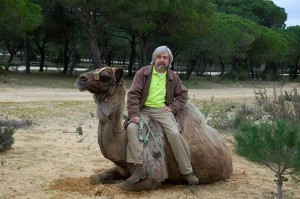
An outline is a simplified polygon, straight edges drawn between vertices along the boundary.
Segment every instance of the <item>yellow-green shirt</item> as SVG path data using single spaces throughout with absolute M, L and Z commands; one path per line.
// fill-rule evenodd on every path
M 149 92 L 149 94 L 146 100 L 144 105 L 150 107 L 156 108 L 160 108 L 165 106 L 166 96 L 166 71 L 163 73 L 159 73 L 155 70 L 155 66 L 154 65 L 152 72 L 152 77 Z

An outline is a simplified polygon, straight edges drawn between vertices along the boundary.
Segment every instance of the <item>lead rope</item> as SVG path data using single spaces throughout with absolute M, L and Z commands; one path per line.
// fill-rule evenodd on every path
M 138 128 L 138 134 L 139 140 L 143 142 L 143 143 L 147 143 L 149 140 L 150 136 L 152 136 L 163 158 L 164 156 L 162 150 L 158 143 L 158 142 L 155 137 L 154 134 L 154 133 L 149 126 L 142 118 L 141 116 L 139 121 Z M 145 135 L 144 136 L 143 131 L 146 126 L 147 130 Z

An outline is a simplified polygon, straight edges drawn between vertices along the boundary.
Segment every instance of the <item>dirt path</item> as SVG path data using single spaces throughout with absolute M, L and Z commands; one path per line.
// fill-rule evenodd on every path
M 97 142 L 96 133 L 97 124 L 89 115 L 95 109 L 92 97 L 88 92 L 81 93 L 74 89 L 24 88 L 18 89 L 0 87 L 0 113 L 11 118 L 21 118 L 23 113 L 28 113 L 34 124 L 25 129 L 20 129 L 15 132 L 13 150 L 0 155 L 0 191 L 0 199 L 21 198 L 39 199 L 44 198 L 76 198 L 80 199 L 91 198 L 145 198 L 149 199 L 182 198 L 190 199 L 199 198 L 209 199 L 224 198 L 272 198 L 276 189 L 274 181 L 274 175 L 270 170 L 250 162 L 234 154 L 233 161 L 234 170 L 233 175 L 227 182 L 221 181 L 206 185 L 200 185 L 195 187 L 167 185 L 158 190 L 147 192 L 134 193 L 123 191 L 116 185 L 103 185 L 93 186 L 88 184 L 88 176 L 99 170 L 104 170 L 112 166 L 111 162 L 107 160 L 101 155 Z M 246 98 L 253 96 L 253 89 L 243 88 L 233 88 L 229 89 L 190 90 L 190 97 L 195 97 L 201 99 L 210 99 L 213 94 L 215 99 Z M 300 187 L 289 181 L 284 184 L 284 198 L 300 198 Z M 78 144 L 78 140 L 84 138 L 75 134 L 75 128 L 82 125 L 85 137 L 83 141 Z M 232 138 L 229 134 L 221 135 L 232 149 Z
M 61 89 L 39 88 L 23 88 L 19 89 L 13 88 L 0 88 L 0 102 L 23 102 L 46 101 L 87 101 L 92 100 L 91 94 L 88 92 L 80 92 L 76 89 Z M 218 89 L 205 89 L 201 90 L 195 89 L 189 89 L 189 95 L 191 98 L 195 97 L 199 99 L 210 99 L 213 95 L 215 99 L 230 98 L 246 98 L 253 97 L 254 90 L 251 88 L 220 88 Z M 267 91 L 272 93 L 272 88 L 268 88 Z

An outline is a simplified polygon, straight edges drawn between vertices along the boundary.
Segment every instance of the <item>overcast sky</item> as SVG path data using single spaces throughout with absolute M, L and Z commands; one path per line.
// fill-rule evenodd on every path
M 298 0 L 271 0 L 279 7 L 285 8 L 284 9 L 288 16 L 287 17 L 287 21 L 284 23 L 288 26 L 291 26 L 300 25 L 300 1 Z

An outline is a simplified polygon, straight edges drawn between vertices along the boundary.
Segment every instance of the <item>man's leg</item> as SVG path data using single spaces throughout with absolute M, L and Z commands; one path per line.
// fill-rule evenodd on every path
M 172 150 L 179 167 L 180 172 L 185 176 L 189 183 L 190 184 L 198 184 L 199 182 L 198 178 L 193 174 L 193 169 L 192 169 L 190 152 L 188 146 L 185 141 L 179 130 L 180 128 L 174 117 L 174 114 L 170 112 L 162 112 L 160 109 L 146 108 L 143 110 L 151 117 L 157 121 L 162 125 L 163 129 L 166 134 L 167 138 Z
M 131 176 L 125 181 L 129 183 L 134 183 L 144 179 L 147 178 L 147 173 L 144 171 L 143 166 L 143 142 L 140 141 L 138 137 L 138 125 L 134 123 L 130 123 L 127 128 L 127 140 L 128 138 L 127 148 L 126 161 L 134 164 L 133 170 Z

